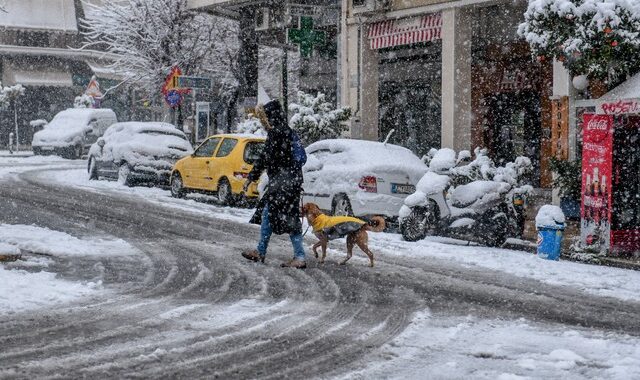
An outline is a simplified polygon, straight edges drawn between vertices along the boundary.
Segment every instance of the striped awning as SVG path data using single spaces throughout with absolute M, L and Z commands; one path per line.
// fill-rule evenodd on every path
M 441 38 L 441 33 L 442 21 L 440 12 L 421 16 L 394 20 L 383 21 L 370 24 L 368 34 L 371 49 L 379 49 L 412 44 L 437 40 Z

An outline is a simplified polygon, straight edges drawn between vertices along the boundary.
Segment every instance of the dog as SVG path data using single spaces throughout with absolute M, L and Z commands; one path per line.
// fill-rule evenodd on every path
M 382 232 L 386 226 L 384 218 L 380 216 L 375 216 L 368 222 L 353 217 L 331 216 L 325 215 L 315 203 L 305 203 L 302 208 L 302 213 L 312 227 L 315 236 L 320 240 L 313 245 L 312 249 L 316 258 L 319 256 L 317 250 L 318 248 L 322 248 L 322 255 L 320 259 L 320 264 L 325 262 L 328 241 L 346 236 L 347 252 L 347 257 L 339 265 L 344 265 L 352 257 L 354 245 L 357 245 L 368 257 L 370 261 L 370 267 L 374 267 L 374 255 L 368 247 L 368 231 L 377 232 Z

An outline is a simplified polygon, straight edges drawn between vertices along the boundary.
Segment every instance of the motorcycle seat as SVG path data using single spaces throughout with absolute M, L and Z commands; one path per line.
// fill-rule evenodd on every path
M 505 193 L 509 192 L 510 185 L 504 182 L 488 181 L 474 181 L 469 184 L 457 186 L 451 194 L 451 202 L 454 207 L 464 208 L 472 206 L 477 206 L 501 199 Z

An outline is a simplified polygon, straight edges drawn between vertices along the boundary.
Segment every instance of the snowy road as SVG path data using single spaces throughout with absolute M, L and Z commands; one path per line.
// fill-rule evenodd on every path
M 181 378 L 205 377 L 236 378 L 519 378 L 638 378 L 640 374 L 640 304 L 635 297 L 608 297 L 575 287 L 439 257 L 393 253 L 415 247 L 383 235 L 372 240 L 378 254 L 376 269 L 368 268 L 361 257 L 347 266 L 337 266 L 336 256 L 342 256 L 343 242 L 332 243 L 329 263 L 319 267 L 312 258 L 306 271 L 278 268 L 290 255 L 290 242 L 282 237 L 273 238 L 266 266 L 241 260 L 239 251 L 252 245 L 257 236 L 257 227 L 241 222 L 251 213 L 193 201 L 174 200 L 158 189 L 122 189 L 118 184 L 102 182 L 92 188 L 69 180 L 67 176 L 80 175 L 83 162 L 60 161 L 27 170 L 0 169 L 0 201 L 0 225 L 33 225 L 84 239 L 111 238 L 128 243 L 137 252 L 125 255 L 47 255 L 47 270 L 66 282 L 101 284 L 76 299 L 34 309 L 0 315 L 0 378 L 92 377 Z M 627 272 L 611 272 L 626 279 Z M 449 246 L 431 243 L 430 249 Z

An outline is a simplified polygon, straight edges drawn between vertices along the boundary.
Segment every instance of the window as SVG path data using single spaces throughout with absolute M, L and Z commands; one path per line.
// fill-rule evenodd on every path
M 244 155 L 243 158 L 245 162 L 249 164 L 253 164 L 259 157 L 264 147 L 264 142 L 248 142 L 245 147 Z
M 237 144 L 237 139 L 225 138 L 220 146 L 216 155 L 216 157 L 225 157 L 229 155 Z
M 207 140 L 198 147 L 194 154 L 197 157 L 209 157 L 213 156 L 213 154 L 220 140 L 220 138 L 212 138 Z

